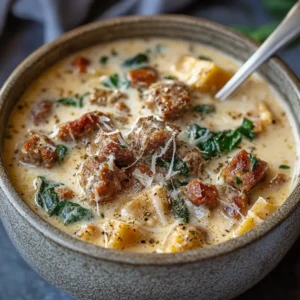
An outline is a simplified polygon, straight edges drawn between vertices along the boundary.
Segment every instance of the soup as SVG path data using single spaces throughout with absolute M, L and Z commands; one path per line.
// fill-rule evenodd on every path
M 45 220 L 63 231 L 79 239 L 104 247 L 137 252 L 172 253 L 203 247 L 222 242 L 243 234 L 268 218 L 287 198 L 295 185 L 298 165 L 293 121 L 286 106 L 274 89 L 258 75 L 253 75 L 225 102 L 214 99 L 214 94 L 227 82 L 238 67 L 238 63 L 214 49 L 199 44 L 176 40 L 154 38 L 126 40 L 97 45 L 67 57 L 45 72 L 28 88 L 11 113 L 4 144 L 4 155 L 8 172 L 14 186 L 24 201 Z

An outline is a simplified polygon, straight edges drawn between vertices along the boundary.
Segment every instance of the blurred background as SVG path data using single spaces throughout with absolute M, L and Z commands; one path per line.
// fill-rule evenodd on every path
M 1 86 L 17 65 L 26 57 L 42 45 L 56 38 L 64 32 L 81 25 L 94 21 L 122 15 L 146 15 L 164 13 L 186 14 L 208 19 L 232 27 L 262 43 L 278 24 L 297 0 L 141 0 L 34 0 L 0 0 L 0 84 Z M 60 291 L 43 280 L 20 256 L 8 238 L 0 221 L 0 300 L 70 300 L 74 298 Z M 300 240 L 297 242 L 277 268 L 262 281 L 237 299 L 300 299 Z M 300 77 L 300 42 L 297 40 L 285 49 L 279 52 L 279 56 L 288 64 L 298 77 Z

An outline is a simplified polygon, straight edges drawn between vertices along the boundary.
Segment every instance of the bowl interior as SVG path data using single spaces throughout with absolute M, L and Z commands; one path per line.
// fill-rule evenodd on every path
M 4 85 L 0 94 L 0 145 L 3 150 L 3 137 L 10 112 L 25 90 L 44 70 L 71 53 L 93 45 L 119 39 L 127 39 L 139 37 L 165 37 L 197 42 L 213 47 L 238 60 L 245 61 L 257 48 L 257 44 L 241 35 L 236 33 L 225 27 L 208 21 L 190 17 L 168 15 L 168 16 L 134 17 L 124 17 L 90 24 L 72 31 L 51 43 L 42 47 L 25 60 L 13 73 Z M 19 213 L 28 220 L 30 224 L 58 243 L 73 250 L 103 259 L 134 264 L 157 264 L 161 265 L 177 263 L 191 262 L 196 260 L 212 258 L 217 255 L 225 254 L 256 240 L 281 223 L 296 207 L 299 201 L 300 188 L 298 184 L 293 193 L 276 213 L 262 224 L 241 237 L 206 248 L 175 254 L 141 254 L 126 252 L 110 249 L 106 249 L 80 241 L 64 233 L 48 224 L 29 208 L 18 195 L 12 186 L 6 173 L 1 154 L 0 167 L 0 184 L 6 196 Z M 300 114 L 294 112 L 300 112 L 300 97 L 298 80 L 288 68 L 278 59 L 271 59 L 260 69 L 260 73 L 269 81 L 288 103 L 291 110 L 298 130 Z

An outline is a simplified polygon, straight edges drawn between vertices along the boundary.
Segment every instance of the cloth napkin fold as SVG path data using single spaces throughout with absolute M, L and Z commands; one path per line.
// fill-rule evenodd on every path
M 31 20 L 42 24 L 44 29 L 44 42 L 48 42 L 56 38 L 64 32 L 80 25 L 87 21 L 90 12 L 96 5 L 99 12 L 95 19 L 101 19 L 130 14 L 149 15 L 161 13 L 171 13 L 179 10 L 190 4 L 194 0 L 131 0 L 109 1 L 102 2 L 95 0 L 0 0 L 0 34 L 5 30 L 5 26 L 8 14 L 11 13 L 16 17 L 23 19 Z

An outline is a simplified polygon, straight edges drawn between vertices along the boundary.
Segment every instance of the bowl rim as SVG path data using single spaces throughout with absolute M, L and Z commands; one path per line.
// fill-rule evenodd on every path
M 29 225 L 53 242 L 71 251 L 92 257 L 93 258 L 121 264 L 158 266 L 179 265 L 213 259 L 234 252 L 258 241 L 277 227 L 297 208 L 300 201 L 299 197 L 293 197 L 289 196 L 282 206 L 269 218 L 261 224 L 243 235 L 218 244 L 207 247 L 179 253 L 169 254 L 138 253 L 105 248 L 90 244 L 75 238 L 63 232 L 44 220 L 23 201 L 14 188 L 5 170 L 3 156 L 1 151 L 0 164 L 0 186 L 11 204 L 17 211 L 21 217 L 25 218 Z M 113 26 L 117 24 L 125 24 L 136 23 L 145 21 L 160 22 L 174 22 L 199 26 L 206 26 L 209 30 L 221 32 L 228 37 L 242 42 L 248 47 L 255 50 L 260 44 L 226 26 L 202 18 L 180 15 L 155 15 L 153 16 L 126 16 L 94 22 L 74 29 L 64 34 L 57 39 L 41 47 L 24 60 L 13 72 L 5 82 L 0 92 L 0 113 L 2 109 L 4 101 L 7 101 L 6 95 L 15 83 L 15 78 L 19 76 L 29 66 L 36 63 L 52 50 L 59 47 L 78 36 L 105 26 Z M 271 58 L 269 62 L 276 65 L 286 76 L 295 91 L 300 101 L 300 83 L 297 77 L 289 67 L 278 58 Z M 294 189 L 292 194 L 300 194 L 300 183 Z

